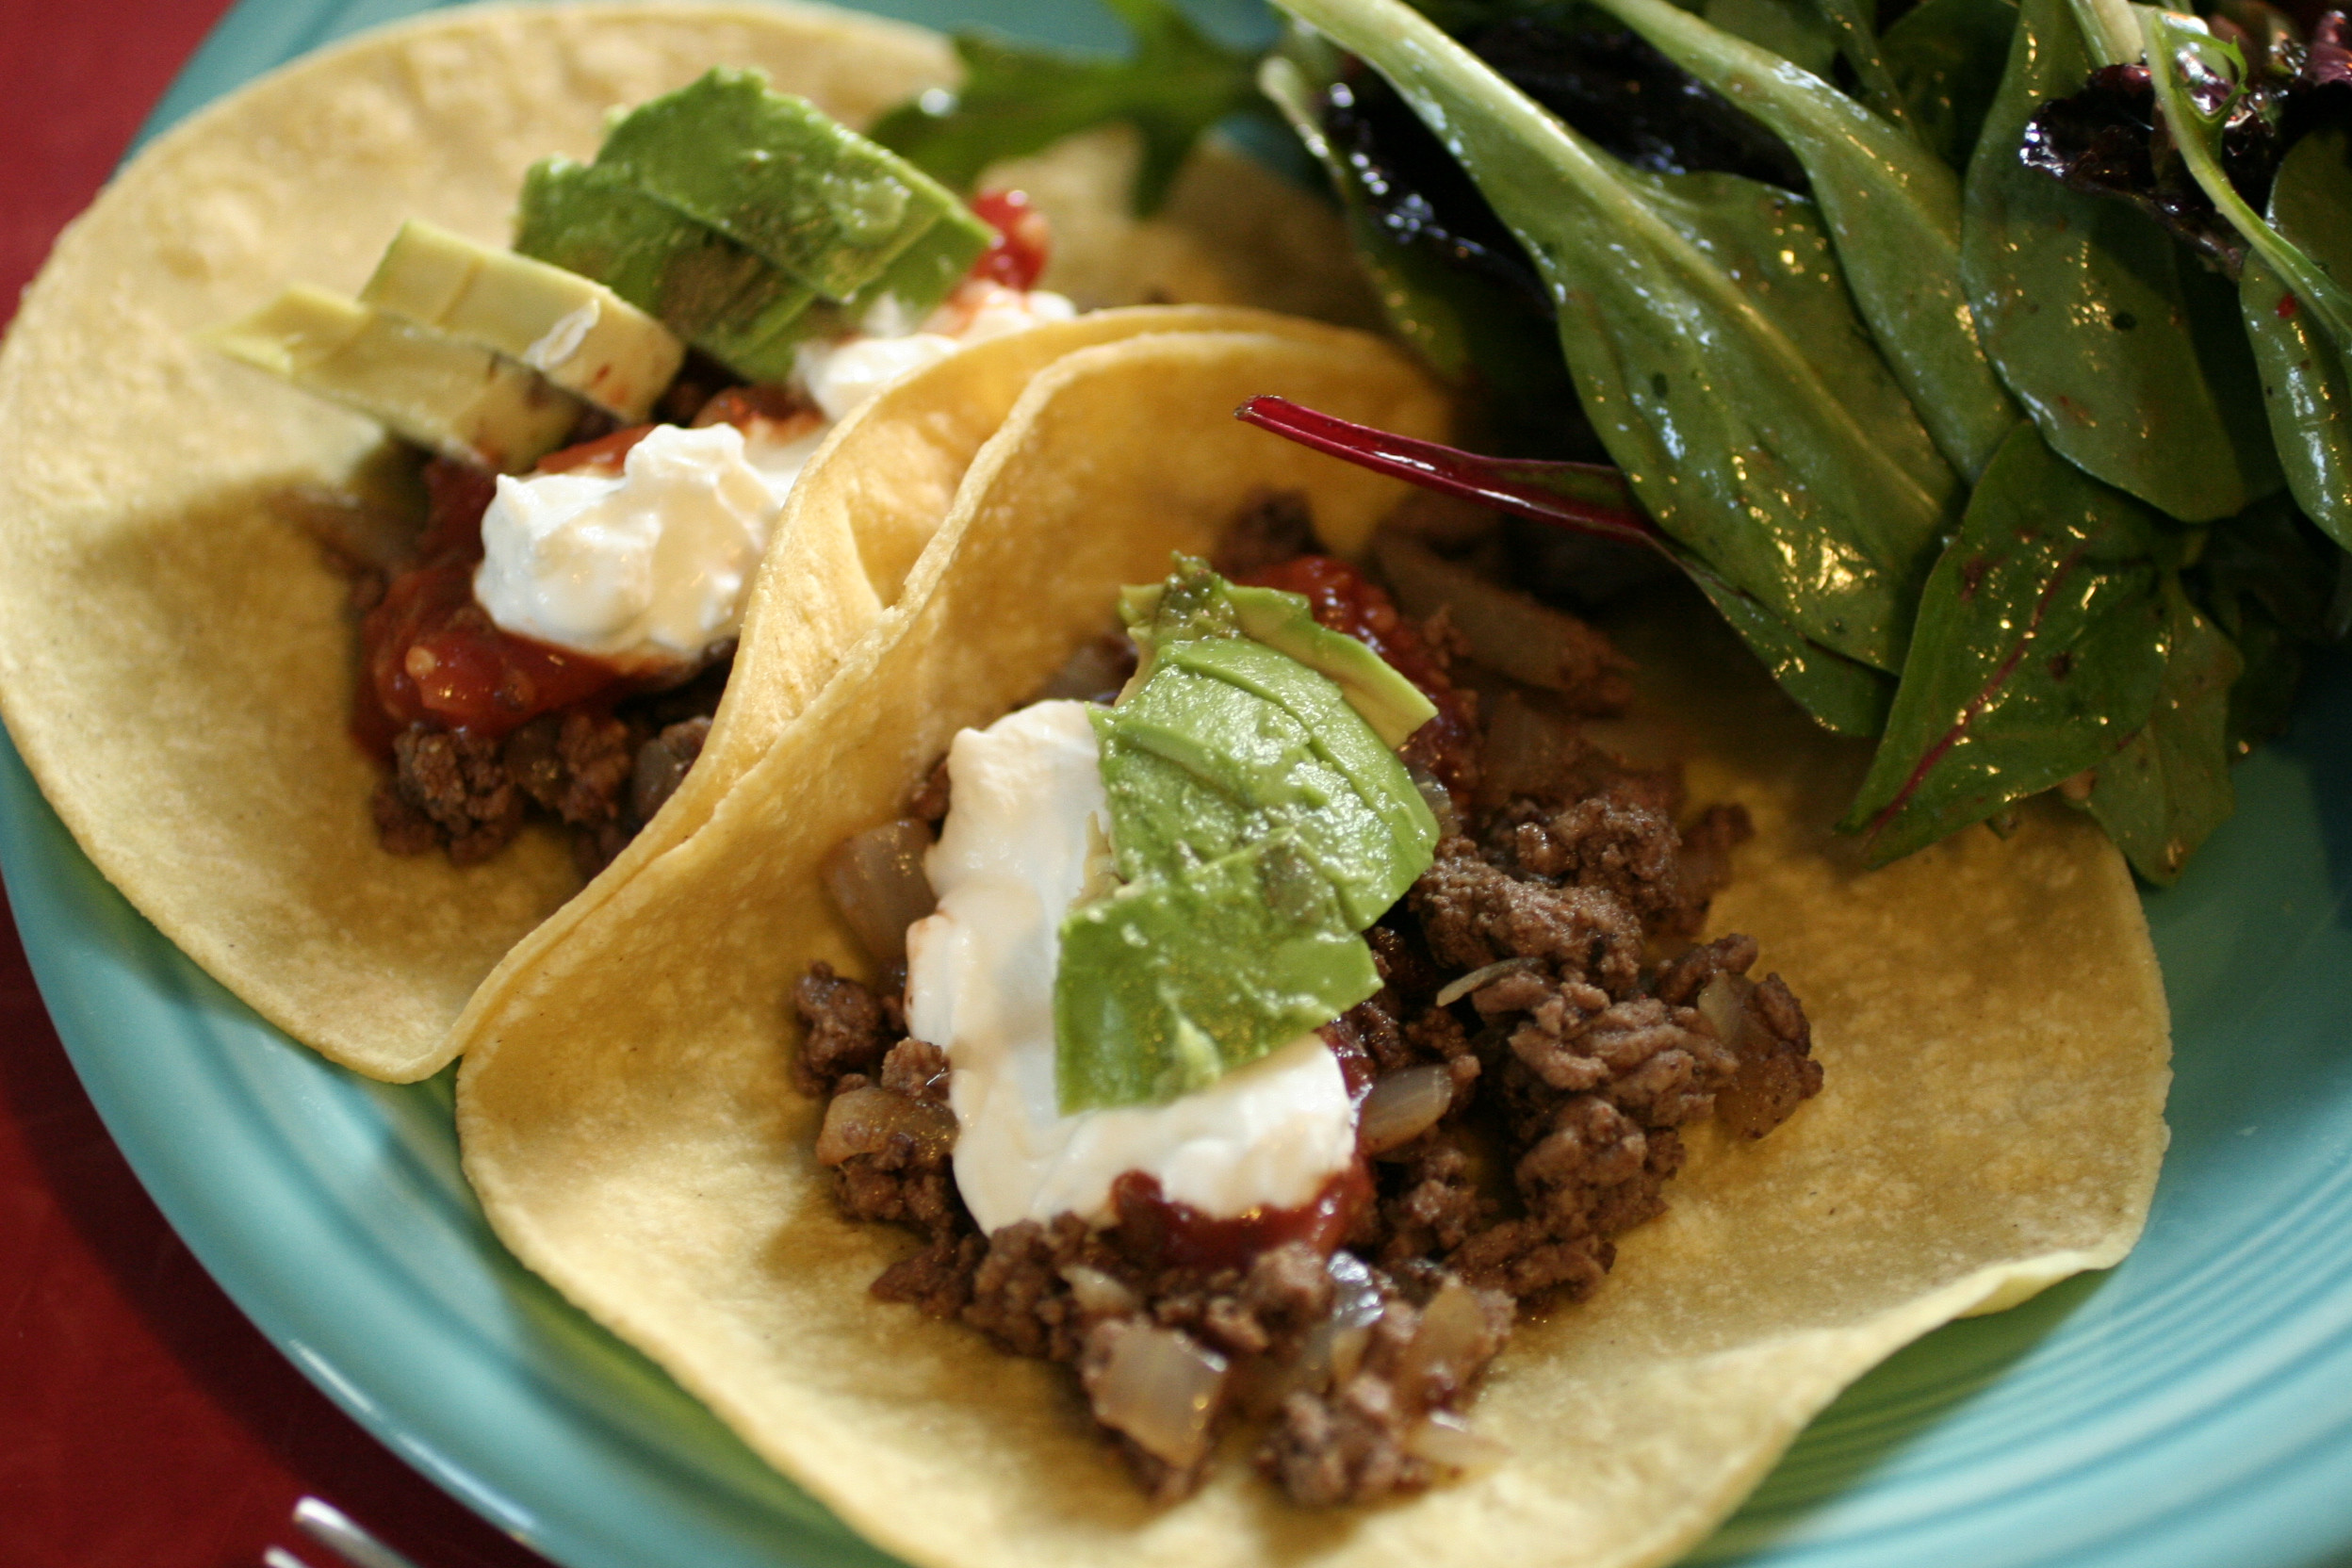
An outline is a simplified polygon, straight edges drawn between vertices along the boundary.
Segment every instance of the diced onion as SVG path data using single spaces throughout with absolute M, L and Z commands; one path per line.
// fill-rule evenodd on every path
M 825 1165 L 838 1165 L 854 1156 L 878 1152 L 890 1147 L 894 1135 L 905 1134 L 929 1153 L 943 1154 L 954 1147 L 956 1125 L 952 1114 L 943 1107 L 925 1103 L 879 1086 L 868 1086 L 837 1096 L 829 1102 L 815 1150 L 817 1160 Z
M 1576 620 L 1527 596 L 1488 580 L 1472 568 L 1446 559 L 1398 533 L 1382 533 L 1376 546 L 1380 565 L 1395 589 L 1398 604 L 1413 616 L 1428 617 L 1443 608 L 1478 662 L 1525 684 L 1567 692 L 1574 687 L 1570 673 L 1588 656 L 1581 653 L 1591 635 Z
M 1508 1446 L 1495 1439 L 1472 1429 L 1461 1415 L 1440 1410 L 1429 1414 L 1408 1433 L 1403 1443 L 1408 1450 L 1434 1464 L 1469 1475 L 1493 1470 L 1510 1455 Z
M 1082 1311 L 1089 1315 L 1117 1316 L 1137 1312 L 1141 1305 L 1139 1298 L 1122 1282 L 1111 1275 L 1087 1265 L 1073 1263 L 1063 1266 L 1059 1271 Z
M 1428 1384 L 1450 1391 L 1463 1386 L 1494 1343 L 1484 1312 L 1472 1290 L 1458 1278 L 1449 1277 L 1423 1310 L 1420 1324 L 1402 1359 L 1396 1382 L 1409 1396 L 1417 1396 Z
M 1753 983 L 1739 975 L 1719 972 L 1708 980 L 1696 1000 L 1696 1006 L 1723 1043 L 1736 1049 L 1745 1027 L 1747 1001 L 1754 988 Z
M 1346 1327 L 1366 1327 L 1378 1319 L 1382 1310 L 1382 1298 L 1369 1266 L 1350 1252 L 1343 1250 L 1334 1252 L 1326 1268 L 1335 1286 L 1331 1319 Z
M 1408 763 L 1408 772 L 1410 778 L 1435 818 L 1441 837 L 1451 837 L 1462 832 L 1461 818 L 1450 791 L 1432 772 L 1417 763 Z
M 862 946 L 877 964 L 886 966 L 905 961 L 906 929 L 932 912 L 938 901 L 923 871 L 923 858 L 932 841 L 929 825 L 916 820 L 903 819 L 854 835 L 838 845 L 825 862 L 822 876 L 830 894 Z
M 1119 1330 L 1105 1365 L 1086 1381 L 1095 1415 L 1104 1425 L 1122 1432 L 1153 1456 L 1180 1469 L 1195 1464 L 1205 1453 L 1227 1369 L 1225 1359 L 1179 1331 L 1138 1322 L 1115 1327 Z
M 1541 966 L 1542 960 L 1530 956 L 1504 959 L 1477 969 L 1456 978 L 1438 992 L 1434 1000 L 1434 1005 L 1447 1006 L 1506 974 Z
M 1366 1155 L 1378 1155 L 1412 1140 L 1439 1120 L 1451 1103 L 1453 1086 L 1450 1071 L 1445 1064 L 1430 1063 L 1381 1075 L 1368 1091 L 1361 1109 L 1358 1134 L 1359 1147 Z

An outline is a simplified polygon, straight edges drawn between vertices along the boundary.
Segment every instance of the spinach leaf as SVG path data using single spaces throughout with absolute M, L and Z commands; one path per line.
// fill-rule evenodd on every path
M 1810 0 L 1811 7 L 1836 36 L 1838 54 L 1843 58 L 1867 104 L 1895 123 L 1908 125 L 1911 107 L 1893 78 L 1878 30 L 1876 0 Z M 1828 76 L 1827 70 L 1807 66 L 1814 75 Z
M 2026 125 L 2043 103 L 2076 92 L 2094 67 L 2114 62 L 2104 44 L 2097 51 L 2067 0 L 2024 0 L 2003 77 L 1967 174 L 1961 268 L 1986 351 L 2051 447 L 2090 473 L 2176 517 L 2203 522 L 2232 514 L 2277 483 L 2276 457 L 2252 404 L 2216 389 L 2230 375 L 2228 344 L 2197 331 L 2191 309 L 2218 280 L 2186 266 L 2170 237 L 2148 216 L 2114 201 L 2069 189 L 2017 158 Z M 2235 355 L 2246 359 L 2241 331 Z
M 1948 459 L 1973 481 L 2019 416 L 1978 343 L 1960 271 L 1961 188 L 1952 171 L 1912 137 L 1817 76 L 1717 29 L 1663 0 L 1594 0 L 1683 68 L 1745 109 L 1779 136 L 1804 165 L 1833 237 L 1847 282 L 1875 341 Z
M 2344 556 L 2282 496 L 2271 498 L 2207 534 L 2204 547 L 2185 575 L 2194 597 L 2238 647 L 2246 667 L 2230 694 L 2230 755 L 2240 758 L 2284 729 L 2303 667 L 2302 647 L 2334 639 L 2329 618 L 2331 590 Z
M 1455 155 L 1538 267 L 1557 302 L 1560 342 L 1587 415 L 1655 520 L 1805 636 L 1849 658 L 1889 670 L 1899 666 L 1919 589 L 1959 486 L 1856 321 L 1808 202 L 1729 175 L 1657 176 L 1613 163 L 1398 0 L 1285 0 L 1286 8 L 1380 71 Z
M 1689 551 L 1676 548 L 1669 552 L 1743 642 L 1768 668 L 1777 684 L 1823 727 L 1835 733 L 1860 738 L 1877 736 L 1884 730 L 1897 684 L 1890 677 L 1811 642 L 1788 622 L 1737 588 Z
M 1494 457 L 1359 425 L 1270 396 L 1259 396 L 1238 408 L 1235 416 L 1320 451 L 1416 485 L 1560 529 L 1658 552 L 1689 575 L 1789 694 L 1824 727 L 1838 733 L 1867 737 L 1881 732 L 1893 690 L 1891 678 L 1814 644 L 1782 618 L 1731 583 L 1692 552 L 1669 541 L 1642 514 L 1620 473 L 1592 465 Z
M 1143 156 L 1134 198 L 1137 213 L 1149 213 L 1163 202 L 1183 161 L 1199 137 L 1226 116 L 1254 106 L 1255 53 L 1225 47 L 1201 32 L 1171 0 L 1102 0 L 1123 19 L 1135 39 L 1135 53 L 1129 58 L 1078 56 L 971 32 L 957 34 L 954 42 L 966 73 L 959 93 L 930 92 L 885 116 L 867 135 L 953 188 L 968 191 L 988 165 L 1040 150 L 1070 134 L 1108 122 L 1128 122 L 1143 138 Z
M 1955 170 L 1966 170 L 1998 90 L 2017 20 L 2017 0 L 1927 0 L 1889 26 L 1880 42 L 1896 91 L 1905 106 L 1905 116 L 1915 134 Z
M 1366 193 L 1367 160 L 1344 155 L 1326 136 L 1318 115 L 1318 95 L 1336 76 L 1337 55 L 1326 42 L 1294 27 L 1279 52 L 1260 65 L 1260 88 L 1287 120 L 1306 149 L 1324 166 L 1340 198 L 1359 262 L 1366 270 L 1391 327 L 1442 379 L 1477 389 L 1494 416 L 1508 420 L 1537 409 L 1564 407 L 1575 396 L 1546 324 L 1516 295 L 1488 279 L 1398 240 L 1372 211 Z
M 2241 304 L 2248 336 L 2262 374 L 2265 407 L 2290 491 L 2303 510 L 2341 545 L 2352 549 L 2352 373 L 2348 373 L 2344 347 L 2258 250 L 2248 255 L 2240 279 Z M 2332 277 L 2352 280 L 2352 148 L 2343 130 L 2326 128 L 2308 135 L 2285 155 L 2272 187 L 2267 220 L 2286 241 L 2302 250 Z
M 2088 477 L 2055 456 L 2030 423 L 2020 422 L 1979 483 L 1957 532 L 1930 577 L 1911 648 L 1879 750 L 1842 827 L 1867 833 L 1873 863 L 1897 858 L 2099 763 L 2146 724 L 2163 682 L 2172 625 L 2159 568 L 2162 520 L 2142 503 Z
M 2146 726 L 2098 770 L 2087 807 L 2142 877 L 2160 886 L 2176 880 L 2188 858 L 2235 808 L 2226 740 L 2233 692 L 2245 663 L 2226 634 L 2195 609 L 2176 580 L 2166 581 L 2164 596 L 2169 612 L 2169 649 L 2158 695 Z
M 1707 0 L 1699 9 L 1710 25 L 1786 58 L 1815 74 L 1828 74 L 1839 54 L 1840 37 L 1837 24 L 1824 11 L 1838 7 L 1842 0 Z

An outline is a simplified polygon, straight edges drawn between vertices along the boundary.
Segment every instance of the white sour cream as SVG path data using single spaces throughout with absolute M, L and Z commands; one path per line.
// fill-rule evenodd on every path
M 522 481 L 504 475 L 482 524 L 485 556 L 474 578 L 474 595 L 497 625 L 510 632 L 626 664 L 663 664 L 694 661 L 739 629 L 743 596 L 764 550 L 781 498 L 807 455 L 779 446 L 760 455 L 790 466 L 776 486 L 747 457 L 743 432 L 726 424 L 704 428 L 659 427 L 629 449 L 620 476 L 561 472 Z
M 827 419 L 838 421 L 897 379 L 950 356 L 963 347 L 1046 322 L 1071 318 L 1076 307 L 1065 297 L 1046 291 L 1019 292 L 997 284 L 966 284 L 920 325 L 907 321 L 893 298 L 886 295 L 865 318 L 861 334 L 834 341 L 805 345 L 796 352 L 794 375 Z
M 732 426 L 660 427 L 630 449 L 620 476 L 586 473 L 503 477 L 482 524 L 485 557 L 474 580 L 474 595 L 496 625 L 511 633 L 637 668 L 694 662 L 739 630 L 743 602 L 774 522 L 798 475 L 836 423 L 894 381 L 979 341 L 1076 314 L 1062 295 L 968 283 L 921 324 L 909 321 L 888 295 L 869 313 L 861 334 L 800 350 L 794 380 L 825 416 L 815 432 L 785 443 L 745 437 Z
M 1108 827 L 1095 736 L 1083 703 L 1049 701 L 1014 712 L 984 731 L 962 730 L 949 751 L 953 809 L 925 864 L 939 908 L 909 930 L 907 999 L 909 1032 L 946 1049 L 953 1070 L 949 1098 L 959 1125 L 955 1165 L 958 1187 L 983 1233 L 1026 1218 L 1046 1221 L 1066 1211 L 1104 1222 L 1112 1181 L 1130 1169 L 1157 1177 L 1166 1197 L 1217 1217 L 1304 1205 L 1354 1157 L 1354 1108 L 1334 1056 L 1314 1034 L 1171 1103 L 1059 1115 L 1055 1088 L 1053 994 L 1060 923 L 1086 879 L 1089 842 Z

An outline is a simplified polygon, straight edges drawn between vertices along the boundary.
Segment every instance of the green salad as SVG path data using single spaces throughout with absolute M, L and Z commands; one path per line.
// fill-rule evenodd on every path
M 949 185 L 1091 122 L 1127 121 L 1143 138 L 1148 204 L 1194 138 L 1238 114 L 1287 128 L 1328 177 L 1394 329 L 1477 410 L 1476 452 L 1420 449 L 1405 463 L 1377 432 L 1324 433 L 1316 445 L 1532 517 L 1598 533 L 1689 577 L 1808 714 L 1878 749 L 1843 825 L 1886 861 L 2053 789 L 2098 819 L 2146 879 L 2167 884 L 2233 806 L 2229 764 L 2284 726 L 2306 657 L 2352 623 L 2352 58 L 2344 18 L 2222 0 L 2199 16 L 2104 0 L 1280 0 L 1289 26 L 1266 51 L 1217 41 L 1163 0 L 1108 0 L 1136 36 L 1131 58 L 1071 57 L 977 36 L 960 40 L 967 87 L 900 109 L 875 136 Z

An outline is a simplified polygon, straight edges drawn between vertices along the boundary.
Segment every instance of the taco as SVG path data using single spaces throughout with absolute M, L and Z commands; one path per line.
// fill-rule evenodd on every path
M 921 30 L 813 7 L 627 6 L 471 9 L 378 33 L 312 57 L 204 110 L 146 149 L 61 240 L 9 333 L 0 379 L 0 711 L 34 776 L 90 858 L 161 931 L 264 1017 L 342 1064 L 386 1080 L 417 1079 L 448 1063 L 450 1021 L 504 954 L 583 888 L 559 836 L 535 830 L 481 866 L 384 854 L 368 814 L 379 765 L 349 738 L 357 662 L 345 578 L 286 514 L 308 496 L 363 516 L 384 473 L 404 497 L 415 480 L 384 453 L 380 426 L 237 367 L 202 340 L 296 279 L 354 290 L 405 220 L 503 246 L 528 167 L 549 155 L 591 155 L 609 108 L 653 99 L 719 65 L 756 71 L 853 126 L 956 74 L 946 41 Z M 645 836 L 586 894 L 592 903 L 662 847 L 686 837 L 883 605 L 977 449 L 1035 368 L 1067 348 L 1129 333 L 1199 329 L 1307 330 L 1265 318 L 1158 312 L 1069 320 L 1036 339 L 1001 338 L 843 421 L 776 529 L 775 565 L 754 586 L 745 645 L 764 672 L 721 708 L 707 749 Z M 1326 215 L 1237 156 L 1204 151 L 1159 219 L 1125 216 L 1135 148 L 1099 135 L 1027 161 L 1018 172 L 1064 239 L 1050 285 L 1088 309 L 1150 300 L 1262 305 L 1343 318 L 1364 313 Z M 881 508 L 869 504 L 867 476 L 910 464 L 923 482 L 892 483 Z
M 457 1109 L 466 1167 L 496 1231 L 518 1257 L 702 1398 L 759 1451 L 881 1546 L 919 1563 L 1407 1561 L 1460 1556 L 1574 1564 L 1652 1564 L 1678 1556 L 1740 1499 L 1808 1418 L 1876 1361 L 1951 1317 L 2008 1306 L 2067 1274 L 2117 1262 L 2141 1230 L 2163 1147 L 2168 1046 L 2164 1002 L 2129 872 L 2095 829 L 2058 811 L 2024 813 L 2007 836 L 1968 833 L 1884 871 L 1867 872 L 1830 823 L 1868 753 L 1824 735 L 1693 618 L 1672 608 L 1621 629 L 1640 702 L 1608 743 L 1685 770 L 1691 798 L 1739 808 L 1753 830 L 1695 939 L 1745 932 L 1760 967 L 1800 998 L 1829 1087 L 1775 1129 L 1690 1121 L 1666 1214 L 1618 1234 L 1613 1273 L 1585 1302 L 1522 1319 L 1473 1407 L 1478 1440 L 1422 1452 L 1454 1480 L 1378 1509 L 1299 1510 L 1233 1462 L 1152 1496 L 1122 1471 L 1065 1370 L 1005 1355 L 970 1329 L 872 1298 L 878 1276 L 906 1299 L 911 1241 L 837 1210 L 828 1107 L 795 1083 L 795 987 L 896 983 L 825 890 L 838 845 L 919 808 L 937 760 L 1021 707 L 1102 629 L 1120 588 L 1160 580 L 1173 549 L 1200 553 L 1268 485 L 1300 491 L 1327 546 L 1354 554 L 1385 495 L 1247 440 L 1226 413 L 1251 385 L 1298 376 L 1302 347 L 1267 336 L 1144 336 L 1071 354 L 1041 374 L 978 457 L 896 603 L 691 838 L 614 891 L 466 1021 Z M 1051 1255 L 1037 1284 L 1077 1321 L 1135 1312 L 1111 1259 Z M 897 1095 L 898 1168 L 939 1135 L 936 1099 L 894 1050 L 879 1078 L 833 1087 Z M 1444 1006 L 1514 976 L 1473 972 Z M 1234 969 L 1260 961 L 1229 939 Z

